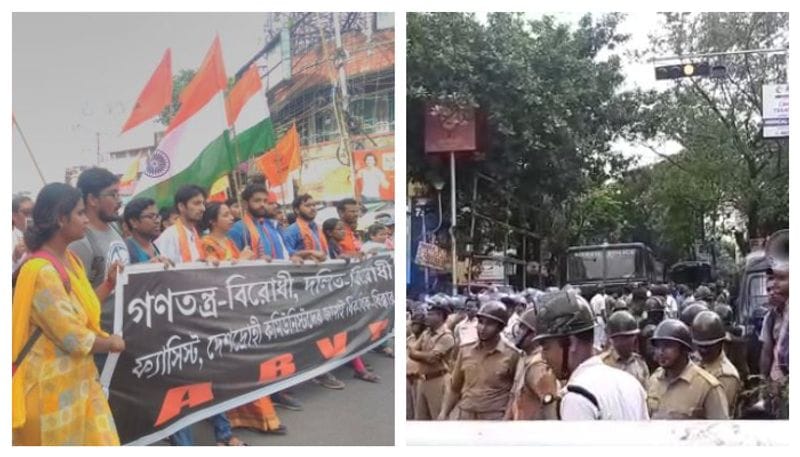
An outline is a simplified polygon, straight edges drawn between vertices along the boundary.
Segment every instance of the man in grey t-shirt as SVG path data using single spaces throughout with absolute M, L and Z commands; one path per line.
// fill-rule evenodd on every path
M 86 237 L 73 243 L 69 247 L 82 261 L 88 277 L 101 302 L 101 327 L 109 333 L 113 333 L 114 289 L 117 275 L 111 271 L 129 264 L 129 254 L 123 238 L 112 223 L 119 220 L 118 212 L 122 205 L 119 194 L 119 179 L 108 170 L 100 168 L 91 168 L 82 172 L 77 181 L 77 186 L 82 192 L 89 224 Z
M 129 265 L 129 252 L 122 236 L 109 223 L 106 230 L 99 230 L 90 223 L 86 235 L 83 239 L 73 242 L 69 247 L 83 262 L 88 277 L 95 290 L 107 280 L 109 271 L 115 263 L 121 266 Z M 113 332 L 113 316 L 114 300 L 113 289 L 110 289 L 110 295 L 103 301 L 101 311 L 101 325 L 106 332 Z

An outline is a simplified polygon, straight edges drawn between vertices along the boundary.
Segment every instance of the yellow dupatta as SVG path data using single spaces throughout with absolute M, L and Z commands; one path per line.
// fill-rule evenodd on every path
M 35 294 L 35 286 L 39 273 L 43 267 L 50 265 L 50 261 L 40 258 L 31 258 L 21 268 L 14 288 L 12 308 L 12 361 L 17 358 L 30 337 L 32 300 Z M 100 328 L 100 318 L 101 304 L 90 283 L 80 260 L 71 252 L 67 250 L 67 255 L 70 265 L 66 267 L 71 289 L 70 296 L 79 302 L 89 317 L 88 328 L 101 337 L 110 336 Z M 23 381 L 25 377 L 26 364 L 22 361 L 12 376 L 12 428 L 18 428 L 24 426 L 26 418 L 24 391 Z

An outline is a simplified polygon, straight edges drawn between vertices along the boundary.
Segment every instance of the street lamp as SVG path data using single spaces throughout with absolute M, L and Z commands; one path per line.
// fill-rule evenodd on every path
M 437 227 L 433 231 L 434 233 L 438 231 L 441 227 L 443 218 L 441 194 L 445 184 L 445 181 L 438 175 L 433 178 L 432 183 L 433 186 L 437 192 L 438 201 L 439 221 Z

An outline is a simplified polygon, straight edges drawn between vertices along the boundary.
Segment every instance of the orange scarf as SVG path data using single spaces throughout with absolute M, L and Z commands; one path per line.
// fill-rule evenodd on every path
M 183 262 L 191 262 L 193 261 L 186 233 L 186 230 L 181 219 L 179 217 L 175 223 L 176 228 L 178 232 L 179 241 L 179 245 L 181 256 Z M 201 240 L 194 226 L 191 228 L 195 243 L 201 261 L 205 261 L 205 255 Z
M 209 235 L 204 237 L 202 241 L 204 250 L 206 257 L 212 256 L 219 260 L 226 260 L 239 259 L 240 253 L 233 241 L 227 238 L 224 245 L 223 245 L 215 238 Z
M 249 234 L 250 240 L 250 245 L 251 249 L 256 255 L 260 255 L 260 235 L 254 222 L 252 217 L 245 211 L 242 220 Z
M 318 250 L 315 244 L 313 236 L 309 224 L 299 216 L 296 221 L 302 238 L 305 250 Z M 328 246 L 327 241 L 319 226 L 317 228 L 317 233 L 321 246 L 323 252 L 328 253 Z
M 341 248 L 343 253 L 353 254 L 359 252 L 361 248 L 361 242 L 355 234 L 351 227 L 345 223 L 345 238 L 338 244 Z

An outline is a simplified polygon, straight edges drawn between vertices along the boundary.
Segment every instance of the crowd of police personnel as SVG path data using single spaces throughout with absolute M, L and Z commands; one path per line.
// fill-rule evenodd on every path
M 768 273 L 769 312 L 763 322 L 758 372 L 749 369 L 744 327 L 736 324 L 728 291 L 713 284 L 696 287 L 653 285 L 608 295 L 601 289 L 588 301 L 572 288 L 501 293 L 492 288 L 473 296 L 451 296 L 439 294 L 407 303 L 407 418 L 415 420 L 532 420 L 607 419 L 614 420 L 788 418 L 788 262 L 776 262 Z

